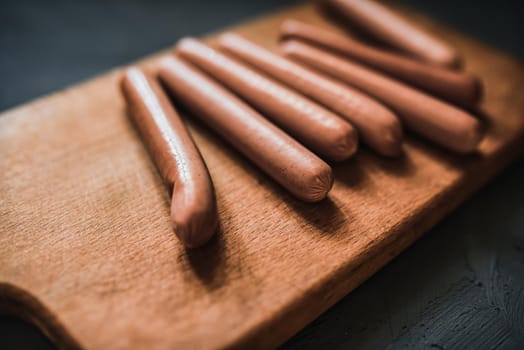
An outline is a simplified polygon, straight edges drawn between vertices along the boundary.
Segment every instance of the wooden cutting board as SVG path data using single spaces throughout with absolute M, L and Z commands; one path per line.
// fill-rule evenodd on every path
M 179 348 L 267 347 L 280 344 L 391 260 L 520 154 L 524 148 L 524 67 L 508 56 L 409 12 L 409 16 L 462 50 L 469 69 L 481 75 L 488 89 L 480 116 L 486 120 L 488 135 L 477 156 L 457 157 L 409 135 L 403 160 L 385 160 L 363 149 L 355 159 L 334 166 L 337 181 L 328 199 L 317 205 L 299 203 L 206 128 L 188 117 L 192 131 L 209 167 L 216 186 L 221 224 L 219 236 L 203 249 L 187 251 L 178 242 L 169 224 L 169 196 L 127 117 L 118 87 L 119 69 L 98 78 L 3 113 L 0 119 L 0 301 L 1 310 L 29 318 L 61 346 L 92 349 Z M 244 24 L 235 30 L 264 45 L 275 48 L 278 25 L 288 16 L 327 25 L 309 4 Z M 166 52 L 146 60 L 143 64 L 151 64 Z

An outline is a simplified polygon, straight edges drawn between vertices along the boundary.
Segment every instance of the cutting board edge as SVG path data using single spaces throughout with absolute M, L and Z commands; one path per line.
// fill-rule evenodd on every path
M 250 348 L 271 348 L 280 346 L 327 310 L 353 291 L 414 244 L 440 222 L 473 196 L 477 192 L 506 170 L 516 160 L 524 155 L 524 129 L 518 132 L 513 140 L 499 149 L 493 156 L 501 155 L 495 167 L 491 164 L 480 164 L 479 169 L 470 169 L 444 192 L 433 198 L 421 209 L 422 213 L 413 216 L 414 220 L 408 220 L 402 223 L 381 240 L 375 242 L 374 246 L 367 251 L 368 256 L 362 257 L 357 261 L 347 261 L 345 265 L 341 267 L 342 272 L 335 271 L 330 275 L 326 275 L 324 280 L 318 283 L 315 290 L 308 291 L 311 295 L 325 294 L 325 290 L 336 287 L 340 280 L 348 281 L 338 294 L 332 295 L 320 309 L 305 317 L 303 314 L 306 309 L 307 300 L 298 300 L 289 306 L 289 310 L 282 309 L 283 314 L 274 317 L 281 317 L 280 321 L 271 320 L 268 324 L 248 332 L 245 337 L 230 345 L 235 348 Z M 309 320 L 298 324 L 295 330 L 282 335 L 278 340 L 271 337 L 283 327 L 275 328 L 271 326 L 284 323 L 290 325 L 289 318 L 297 320 Z M 468 183 L 467 179 L 468 173 L 483 170 L 491 173 L 484 178 L 475 177 L 475 182 Z M 260 346 L 260 339 L 267 339 L 272 340 Z M 454 197 L 447 194 L 460 191 L 461 195 Z M 361 271 L 365 271 L 356 280 L 354 276 Z M 425 215 L 432 210 L 439 215 Z M 297 316 L 290 316 L 290 313 L 297 313 Z M 509 148 L 517 152 L 507 152 Z M 340 278 L 338 282 L 334 282 L 336 278 Z M 367 269 L 368 264 L 373 266 Z
M 55 313 L 47 307 L 34 295 L 23 287 L 17 285 L 10 282 L 0 281 L 0 314 L 14 317 L 27 322 L 33 325 L 43 333 L 55 345 L 60 349 L 82 349 L 77 340 L 70 334 L 57 317 Z

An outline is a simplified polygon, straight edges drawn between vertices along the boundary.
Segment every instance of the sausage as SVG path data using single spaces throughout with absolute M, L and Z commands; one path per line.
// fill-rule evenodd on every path
M 130 116 L 133 120 L 163 180 L 172 190 L 171 217 L 176 234 L 186 247 L 192 248 L 203 245 L 211 238 L 216 231 L 218 223 L 218 218 L 214 187 L 207 168 L 198 150 L 184 124 L 170 102 L 157 81 L 136 67 L 131 67 L 125 73 L 121 82 L 122 91 L 130 111 Z
M 296 41 L 289 41 L 282 45 L 283 54 L 316 68 L 364 91 L 375 97 L 397 111 L 408 127 L 436 143 L 458 153 L 465 154 L 475 151 L 482 138 L 481 125 L 479 121 L 467 112 L 432 97 L 400 82 L 357 64 L 351 61 L 306 44 Z
M 172 92 L 175 98 L 181 102 L 196 116 L 201 119 L 267 174 L 299 199 L 308 202 L 316 202 L 325 198 L 333 183 L 333 176 L 330 166 L 266 119 L 232 93 L 191 65 L 176 57 L 170 57 L 161 62 L 159 69 L 159 77 Z
M 368 0 L 327 0 L 325 3 L 328 7 L 367 34 L 386 44 L 426 62 L 437 65 L 452 68 L 460 66 L 462 60 L 457 53 L 449 46 L 440 40 L 418 28 L 407 20 L 386 7 L 374 1 Z
M 345 118 L 355 126 L 364 142 L 379 154 L 387 156 L 398 156 L 402 150 L 402 129 L 401 124 L 397 117 L 387 108 L 373 99 L 355 89 L 309 70 L 281 56 L 275 54 L 235 34 L 226 34 L 219 37 L 218 41 L 220 49 L 230 54 L 235 55 L 264 72 L 285 83 L 310 98 L 324 105 Z
M 356 130 L 347 122 L 328 110 L 277 82 L 266 77 L 194 39 L 182 39 L 176 47 L 177 54 L 201 69 L 229 88 L 248 102 L 314 152 L 328 160 L 340 161 L 348 158 L 356 152 L 358 144 L 358 138 Z
M 295 20 L 286 20 L 282 25 L 280 31 L 281 39 L 299 39 L 334 51 L 381 71 L 449 101 L 467 107 L 477 104 L 482 98 L 483 87 L 481 82 L 475 75 L 465 72 L 455 71 L 423 62 L 401 55 L 371 46 L 330 30 Z

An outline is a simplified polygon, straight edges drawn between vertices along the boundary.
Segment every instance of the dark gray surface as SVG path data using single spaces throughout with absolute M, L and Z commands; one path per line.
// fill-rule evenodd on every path
M 524 348 L 524 185 L 524 161 L 520 160 L 390 264 L 320 317 L 287 343 L 283 348 L 410 348 L 461 349 Z M 77 1 L 1 0 L 0 5 L 0 111 L 56 90 L 168 46 L 182 35 L 198 35 L 295 2 L 290 0 L 166 1 L 115 0 Z M 480 2 L 472 0 L 452 1 L 410 0 L 404 2 L 523 59 L 524 10 L 521 0 Z M 0 317 L 0 349 L 53 349 L 51 343 L 32 326 L 10 317 Z

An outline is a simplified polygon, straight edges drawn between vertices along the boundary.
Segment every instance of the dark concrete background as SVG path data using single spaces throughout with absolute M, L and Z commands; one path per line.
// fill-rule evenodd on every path
M 395 349 L 413 348 L 458 349 L 524 349 L 524 162 L 522 158 L 442 222 L 417 243 L 285 344 L 284 348 L 353 348 L 374 349 L 387 347 Z M 164 1 L 128 0 L 82 0 L 78 1 L 2 0 L 0 4 L 0 111 L 83 80 L 118 65 L 124 64 L 168 46 L 184 35 L 198 35 L 298 2 L 291 0 Z M 403 2 L 452 26 L 524 59 L 524 6 L 521 0 L 478 1 L 470 0 L 452 1 L 407 0 Z M 0 316 L 0 349 L 54 349 L 53 345 L 31 325 L 8 316 Z

